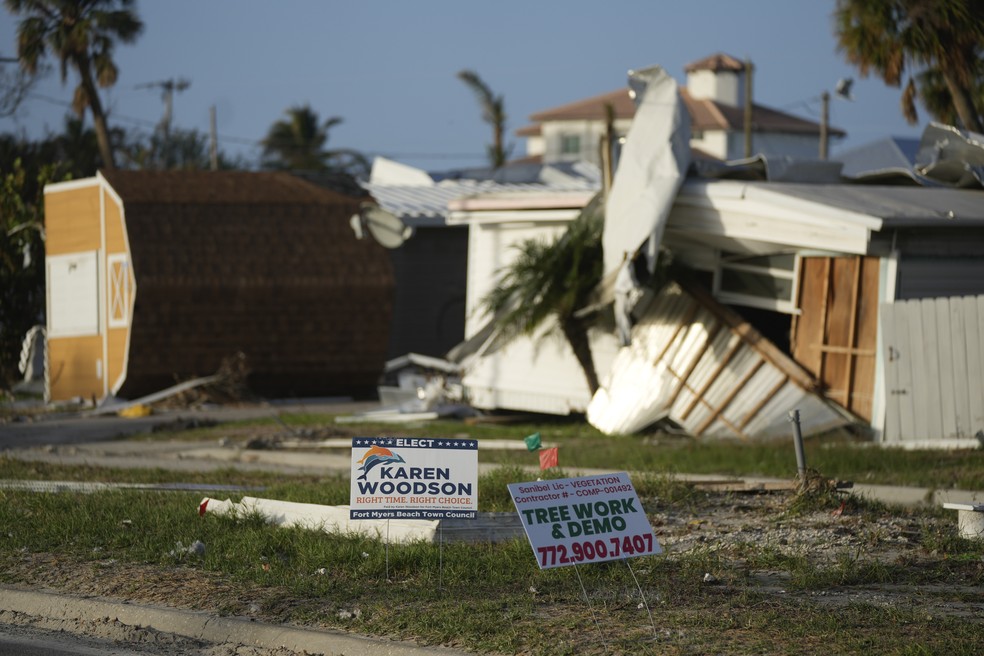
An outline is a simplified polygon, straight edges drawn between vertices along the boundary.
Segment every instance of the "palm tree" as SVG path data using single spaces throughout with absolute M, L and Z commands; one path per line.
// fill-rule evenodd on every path
M 62 80 L 66 82 L 68 69 L 73 68 L 79 76 L 80 81 L 74 92 L 73 108 L 81 117 L 88 108 L 92 115 L 103 165 L 108 169 L 116 168 L 105 113 L 96 87 L 108 88 L 117 81 L 118 70 L 113 60 L 113 53 L 116 42 L 132 43 L 142 31 L 143 25 L 132 10 L 134 0 L 4 0 L 7 7 L 12 13 L 26 16 L 18 26 L 18 55 L 23 69 L 31 74 L 35 73 L 42 58 L 50 51 L 59 60 Z
M 496 288 L 482 299 L 483 308 L 495 317 L 495 324 L 503 338 L 508 339 L 523 334 L 532 335 L 548 318 L 553 317 L 581 367 L 592 396 L 599 386 L 588 336 L 588 329 L 593 317 L 579 312 L 586 307 L 601 278 L 603 265 L 602 240 L 604 200 L 600 192 L 588 204 L 554 243 L 531 239 L 518 244 L 519 256 L 502 271 L 502 277 Z
M 293 107 L 285 111 L 288 119 L 276 121 L 270 128 L 263 142 L 263 165 L 268 168 L 313 172 L 344 172 L 355 176 L 368 174 L 370 167 L 368 160 L 360 153 L 351 149 L 325 150 L 329 135 L 329 130 L 343 121 L 340 117 L 331 117 L 321 123 L 317 113 L 307 105 Z
M 41 73 L 30 75 L 20 67 L 7 66 L 7 64 L 19 64 L 19 59 L 0 56 L 0 117 L 12 116 L 17 110 L 20 104 L 37 80 L 41 77 Z
M 457 75 L 474 93 L 480 104 L 484 121 L 493 127 L 493 144 L 488 147 L 489 162 L 494 169 L 500 168 L 506 161 L 508 153 L 504 145 L 504 135 L 506 119 L 503 96 L 494 94 L 488 85 L 480 78 L 476 72 L 469 70 L 462 70 Z
M 865 77 L 873 71 L 889 85 L 900 86 L 904 75 L 910 73 L 902 99 L 903 113 L 911 123 L 916 121 L 915 99 L 919 93 L 913 72 L 935 68 L 944 81 L 956 113 L 965 129 L 983 133 L 981 115 L 974 107 L 973 88 L 979 80 L 981 56 L 984 51 L 984 4 L 977 0 L 838 0 L 835 15 L 838 47 Z
M 957 125 L 960 121 L 957 115 L 951 94 L 943 77 L 937 69 L 929 69 L 916 76 L 916 86 L 920 100 L 934 119 L 940 122 L 950 125 Z M 980 73 L 975 76 L 975 82 L 971 96 L 975 111 L 979 116 L 984 115 L 984 59 L 980 59 L 979 64 Z

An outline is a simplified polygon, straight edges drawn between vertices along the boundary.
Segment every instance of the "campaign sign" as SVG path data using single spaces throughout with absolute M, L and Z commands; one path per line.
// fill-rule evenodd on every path
M 661 549 L 627 472 L 593 476 L 510 484 L 509 490 L 540 568 L 544 569 L 580 563 L 593 563 L 660 553 Z
M 354 438 L 352 442 L 352 467 L 350 501 L 350 519 L 417 519 L 430 520 L 450 518 L 474 519 L 477 511 L 478 463 L 478 441 L 469 439 L 420 438 L 384 437 L 380 438 Z

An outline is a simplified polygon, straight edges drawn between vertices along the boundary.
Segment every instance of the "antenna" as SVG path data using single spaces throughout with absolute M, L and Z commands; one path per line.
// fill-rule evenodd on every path
M 350 220 L 350 225 L 355 233 L 357 239 L 364 239 L 366 229 L 383 247 L 388 249 L 399 248 L 413 233 L 413 228 L 405 225 L 397 216 L 371 202 L 361 203 L 358 213 L 352 216 Z
M 191 81 L 184 78 L 167 80 L 136 85 L 135 89 L 150 88 L 158 88 L 162 89 L 162 98 L 165 104 L 164 113 L 160 125 L 166 142 L 169 138 L 170 126 L 172 118 L 173 104 L 173 96 L 175 91 L 181 92 L 190 87 Z

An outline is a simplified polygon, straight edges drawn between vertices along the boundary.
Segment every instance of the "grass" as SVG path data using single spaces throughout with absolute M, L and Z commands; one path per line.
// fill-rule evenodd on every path
M 466 437 L 474 439 L 507 439 L 519 441 L 528 435 L 539 432 L 544 443 L 559 444 L 561 466 L 571 470 L 591 468 L 611 468 L 667 474 L 682 473 L 795 478 L 797 469 L 792 439 L 755 442 L 729 441 L 702 441 L 659 433 L 625 436 L 606 436 L 585 422 L 576 419 L 543 417 L 535 423 L 469 425 L 459 421 L 442 420 L 394 425 L 374 422 L 336 424 L 334 415 L 302 414 L 285 414 L 278 418 L 250 420 L 166 434 L 179 439 L 202 440 L 218 439 L 232 431 L 261 427 L 280 428 L 286 437 L 293 431 L 327 431 L 342 436 L 367 435 L 421 437 Z M 868 440 L 838 432 L 806 439 L 804 444 L 807 466 L 829 477 L 858 483 L 902 485 L 942 489 L 984 490 L 984 449 L 944 450 L 906 450 L 898 448 L 877 448 Z M 482 461 L 525 466 L 537 466 L 536 456 L 525 451 L 482 451 Z M 160 434 L 152 434 L 143 439 L 156 439 Z
M 828 544 L 795 550 L 774 545 L 708 543 L 624 562 L 540 571 L 525 539 L 496 544 L 386 545 L 364 538 L 273 527 L 256 517 L 237 519 L 196 512 L 202 493 L 141 491 L 40 494 L 0 489 L 0 582 L 64 589 L 257 617 L 268 621 L 324 627 L 490 653 L 561 654 L 786 654 L 984 654 L 984 633 L 979 622 L 925 610 L 957 601 L 977 603 L 984 581 L 984 545 L 957 537 L 953 517 L 930 511 L 893 509 L 851 496 L 844 511 L 874 544 L 880 541 L 875 520 L 893 513 L 918 529 L 907 533 L 919 546 L 891 559 L 875 558 L 864 548 L 830 557 Z M 143 435 L 141 439 L 240 440 L 257 428 L 272 434 L 389 435 L 519 440 L 534 432 L 559 445 L 562 470 L 549 470 L 544 477 L 573 476 L 579 468 L 598 467 L 631 470 L 636 490 L 650 516 L 686 511 L 699 518 L 710 496 L 673 478 L 675 472 L 790 478 L 796 473 L 792 443 L 702 443 L 662 434 L 605 437 L 583 422 L 555 421 L 506 425 L 471 425 L 448 420 L 417 425 L 336 424 L 332 415 L 285 415 L 278 418 Z M 860 482 L 984 489 L 984 451 L 926 452 L 876 449 L 840 433 L 806 441 L 807 463 L 822 474 L 815 485 L 788 499 L 764 520 L 775 525 L 830 515 L 845 499 L 821 483 L 829 477 Z M 114 469 L 26 462 L 0 456 L 0 479 L 204 483 L 263 487 L 263 497 L 310 503 L 346 504 L 350 494 L 345 476 L 296 476 L 231 469 L 202 473 L 147 469 Z M 505 484 L 529 479 L 537 455 L 526 451 L 481 450 L 480 460 L 505 465 L 481 477 L 479 501 L 481 511 L 513 511 Z M 940 595 L 939 604 L 886 603 L 863 592 L 894 587 L 914 590 L 906 600 Z M 198 541 L 206 545 L 203 554 L 186 548 Z M 714 572 L 718 583 L 704 583 L 708 572 Z
M 914 607 L 849 601 L 830 607 L 815 591 L 926 583 L 977 587 L 984 585 L 983 546 L 963 540 L 935 525 L 924 534 L 927 549 L 939 550 L 937 560 L 874 562 L 861 552 L 827 562 L 808 552 L 786 553 L 768 547 L 711 545 L 628 561 L 540 571 L 524 539 L 497 544 L 385 545 L 367 539 L 272 527 L 257 517 L 240 518 L 196 514 L 200 494 L 144 491 L 44 494 L 0 491 L 0 582 L 55 587 L 99 580 L 100 589 L 137 600 L 154 593 L 170 603 L 265 619 L 461 647 L 478 652 L 543 655 L 631 653 L 850 654 L 980 653 L 984 646 L 980 623 L 929 615 Z M 224 471 L 217 476 L 223 482 L 270 486 L 264 496 L 302 502 L 345 503 L 349 482 L 343 477 L 306 477 L 278 480 L 268 474 Z M 638 474 L 633 479 L 645 507 L 663 510 L 682 505 L 700 506 L 703 495 L 665 475 Z M 0 476 L 21 479 L 32 473 L 60 479 L 115 480 L 128 472 L 22 463 L 0 458 Z M 480 510 L 510 510 L 505 484 L 529 478 L 522 469 L 506 467 L 480 477 Z M 788 521 L 792 513 L 826 512 L 833 501 L 819 494 L 795 507 L 793 498 L 773 520 Z M 766 572 L 788 591 L 782 595 L 759 585 L 754 573 Z M 882 507 L 858 501 L 859 519 L 884 512 Z M 133 472 L 133 477 L 167 478 L 165 471 Z M 720 582 L 708 586 L 702 577 L 716 571 Z M 185 548 L 198 540 L 206 546 L 201 554 Z

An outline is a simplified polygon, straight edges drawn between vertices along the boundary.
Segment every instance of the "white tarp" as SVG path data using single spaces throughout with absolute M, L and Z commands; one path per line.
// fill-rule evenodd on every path
M 605 278 L 617 271 L 614 288 L 614 309 L 619 339 L 626 345 L 630 337 L 630 312 L 643 295 L 632 269 L 632 261 L 643 244 L 647 245 L 647 268 L 650 273 L 655 270 L 658 249 L 670 210 L 686 175 L 690 160 L 690 141 L 689 118 L 680 98 L 676 81 L 659 66 L 629 72 L 629 83 L 636 95 L 638 107 L 623 148 L 606 206 L 603 239 Z
M 690 161 L 690 139 L 689 118 L 680 98 L 676 81 L 660 67 L 655 66 L 639 71 L 629 71 L 630 85 L 634 89 L 642 87 L 641 96 L 637 96 L 638 107 L 623 148 L 606 206 L 603 239 L 605 274 L 611 273 L 633 255 L 650 237 L 658 246 L 671 207 L 686 174 Z

